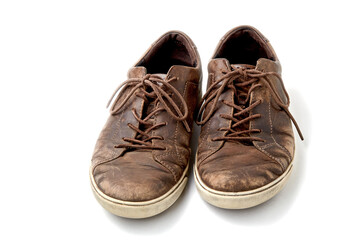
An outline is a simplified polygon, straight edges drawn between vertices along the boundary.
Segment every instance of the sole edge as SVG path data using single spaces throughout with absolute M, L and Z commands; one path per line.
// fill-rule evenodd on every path
M 200 195 L 204 200 L 212 205 L 220 208 L 229 209 L 244 209 L 253 207 L 261 204 L 269 200 L 282 190 L 286 184 L 292 171 L 292 165 L 290 165 L 286 171 L 279 177 L 274 181 L 260 188 L 249 191 L 241 192 L 224 192 L 211 189 L 202 182 L 197 170 L 197 166 L 194 166 L 194 175 L 196 186 Z
M 90 171 L 91 187 L 95 197 L 102 207 L 108 211 L 113 214 L 121 217 L 138 219 L 151 217 L 161 213 L 173 205 L 177 199 L 178 199 L 185 188 L 188 180 L 187 174 L 189 165 L 185 169 L 181 178 L 176 185 L 173 186 L 168 192 L 161 196 L 155 199 L 147 201 L 139 202 L 134 202 L 118 200 L 108 196 L 101 191 L 97 186 L 94 179 Z

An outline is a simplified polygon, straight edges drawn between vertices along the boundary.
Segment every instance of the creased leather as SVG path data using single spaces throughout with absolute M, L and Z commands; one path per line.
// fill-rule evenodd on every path
M 260 113 L 262 117 L 251 122 L 250 129 L 262 129 L 262 133 L 254 133 L 253 136 L 259 137 L 265 140 L 264 142 L 255 142 L 254 144 L 259 150 L 280 163 L 284 170 L 286 169 L 292 160 L 294 155 L 294 137 L 291 122 L 289 118 L 284 111 L 281 110 L 272 99 L 269 89 L 265 88 L 258 88 L 252 92 L 251 102 L 254 102 L 258 100 L 262 100 L 262 103 L 252 111 L 252 114 Z M 281 74 L 280 62 L 266 59 L 260 59 L 255 69 L 266 72 L 276 72 Z M 278 93 L 284 102 L 286 102 L 286 98 L 279 79 L 270 76 L 269 77 L 276 88 Z
M 189 144 L 190 146 L 191 133 L 187 132 L 182 123 L 173 119 L 165 112 L 161 112 L 155 117 L 155 122 L 167 122 L 168 124 L 166 128 L 161 128 L 154 130 L 153 134 L 163 136 L 165 141 L 154 139 L 153 144 L 166 147 L 166 151 L 155 150 L 153 153 L 155 159 L 164 165 L 171 173 L 177 182 L 188 164 L 190 153 Z M 168 77 L 176 76 L 178 80 L 171 83 L 183 96 L 186 101 L 190 113 L 187 119 L 188 124 L 192 127 L 193 123 L 193 117 L 198 100 L 197 97 L 199 90 L 199 80 L 201 77 L 200 72 L 196 69 L 183 66 L 173 66 L 168 73 Z
M 134 96 L 133 95 L 126 104 L 122 109 L 120 113 L 116 115 L 110 115 L 106 123 L 101 132 L 95 147 L 92 160 L 92 170 L 98 165 L 105 162 L 110 161 L 120 156 L 124 150 L 119 148 L 114 148 L 114 146 L 120 143 L 124 143 L 122 137 L 132 137 L 136 134 L 133 130 L 127 127 L 124 127 L 124 119 L 128 119 L 128 123 L 138 126 L 139 124 L 132 116 L 131 109 L 135 108 L 140 114 L 142 111 L 143 100 Z M 132 67 L 128 73 L 128 77 L 142 77 L 146 74 L 146 70 L 142 67 Z
M 234 91 L 230 88 L 225 89 L 221 94 L 216 109 L 208 121 L 201 126 L 196 168 L 203 183 L 212 189 L 227 192 L 238 192 L 247 191 L 259 188 L 275 180 L 286 171 L 294 157 L 294 137 L 290 118 L 283 109 L 279 107 L 273 99 L 269 89 L 264 86 L 256 86 L 250 94 L 250 101 L 249 106 L 256 103 L 260 103 L 250 111 L 250 115 L 260 114 L 261 117 L 250 120 L 249 130 L 261 129 L 261 132 L 250 133 L 250 137 L 265 141 L 254 140 L 249 144 L 239 140 L 217 141 L 211 141 L 215 137 L 221 137 L 226 133 L 217 130 L 222 127 L 230 127 L 232 122 L 219 116 L 222 114 L 232 115 L 234 108 L 222 103 L 223 99 L 234 103 Z M 260 53 L 269 54 L 268 58 L 259 57 L 253 68 L 262 72 L 275 72 L 281 75 L 281 66 L 273 49 L 268 40 L 254 28 L 247 26 L 243 26 L 230 31 L 222 38 L 208 67 L 209 72 L 208 89 L 212 80 L 221 79 L 224 70 L 230 71 L 230 65 L 234 68 L 248 68 L 251 63 L 243 62 L 230 62 L 222 56 L 216 58 L 223 53 L 223 46 L 229 47 L 227 40 L 239 36 L 243 33 L 250 34 L 260 46 L 266 48 Z M 270 82 L 274 86 L 274 90 L 280 97 L 285 104 L 287 99 L 280 80 L 274 76 L 269 75 Z M 231 59 L 237 59 L 234 54 Z M 209 108 L 211 101 L 205 109 Z M 261 81 L 253 84 L 261 83 Z
M 186 130 L 183 121 L 177 121 L 164 110 L 156 113 L 151 119 L 152 125 L 166 121 L 167 125 L 151 130 L 150 135 L 155 136 L 160 136 L 164 139 L 152 139 L 150 144 L 166 148 L 166 150 L 150 149 L 141 149 L 120 147 L 114 148 L 126 142 L 122 138 L 135 138 L 137 132 L 129 127 L 129 123 L 138 129 L 140 125 L 131 111 L 135 109 L 140 118 L 146 103 L 143 98 L 133 94 L 120 109 L 119 111 L 110 116 L 101 133 L 96 145 L 92 161 L 91 172 L 98 189 L 108 196 L 122 201 L 139 202 L 155 199 L 167 193 L 172 187 L 178 183 L 189 162 L 191 133 Z M 152 57 L 159 57 L 156 52 L 161 48 L 161 44 L 168 44 L 168 46 L 178 46 L 182 48 L 178 51 L 190 50 L 194 52 L 180 56 L 183 61 L 196 64 L 196 66 L 172 65 L 167 73 L 151 73 L 165 80 L 174 79 L 168 82 L 183 96 L 189 112 L 185 120 L 191 128 L 201 90 L 200 87 L 202 74 L 200 59 L 195 47 L 190 38 L 179 32 L 173 31 L 165 34 L 151 46 L 140 60 L 128 73 L 128 78 L 141 78 L 148 74 L 147 69 L 140 64 L 149 64 L 153 70 L 163 69 L 163 66 L 158 66 L 156 61 L 152 62 Z M 128 88 L 116 102 L 121 103 L 132 89 Z M 184 107 L 178 98 L 172 98 L 184 113 Z M 161 101 L 157 101 L 157 107 L 163 107 Z M 168 52 L 162 50 L 162 54 L 166 57 Z M 167 63 L 167 59 L 161 59 L 162 63 Z M 177 41 L 169 45 L 167 41 Z M 192 59 L 184 59 L 188 56 Z M 139 87 L 139 96 L 141 94 Z
M 277 162 L 273 161 L 253 147 L 244 145 L 240 143 L 226 142 L 221 149 L 212 155 L 203 165 L 199 166 L 199 173 L 203 182 L 211 188 L 219 191 L 234 192 L 246 191 L 261 187 L 272 181 L 282 174 L 282 168 Z
M 222 127 L 228 127 L 232 121 L 226 119 L 217 117 L 212 117 L 206 124 L 202 126 L 202 129 L 200 133 L 197 158 L 197 164 L 200 165 L 208 157 L 215 152 L 222 146 L 223 142 L 219 141 L 212 141 L 213 138 L 223 136 L 225 133 L 216 130 Z M 230 67 L 226 59 L 214 59 L 209 62 L 208 67 L 209 75 L 208 82 L 207 86 L 210 87 L 211 83 L 217 80 L 224 75 L 223 72 L 229 71 Z M 214 116 L 218 116 L 221 114 L 232 114 L 233 110 L 232 108 L 226 105 L 218 106 L 213 115 Z M 225 91 L 220 98 L 220 101 L 225 100 L 232 101 L 234 95 L 231 90 Z M 210 107 L 207 107 L 204 114 L 206 114 Z M 210 76 L 213 75 L 213 78 Z

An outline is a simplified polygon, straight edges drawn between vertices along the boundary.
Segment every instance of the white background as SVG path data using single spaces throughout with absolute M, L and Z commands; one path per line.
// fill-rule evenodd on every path
M 63 1 L 0 1 L 0 10 L 0 198 L 0 239 L 7 239 L 187 239 L 309 239 L 331 237 L 338 239 L 359 239 L 359 216 L 360 212 L 359 183 L 360 168 L 359 145 L 359 73 L 360 39 L 359 28 L 360 16 L 357 1 L 194 1 Z M 225 210 L 212 207 L 201 199 L 195 188 L 193 176 L 181 198 L 167 211 L 155 217 L 142 220 L 130 220 L 114 216 L 103 210 L 92 195 L 88 174 L 93 148 L 99 133 L 108 116 L 105 106 L 114 89 L 125 79 L 127 71 L 159 36 L 170 30 L 180 30 L 189 35 L 197 46 L 203 63 L 204 77 L 207 78 L 207 64 L 220 38 L 230 29 L 243 24 L 254 25 L 270 40 L 282 63 L 284 81 L 291 98 L 291 110 L 306 137 L 302 143 L 297 136 L 295 167 L 289 183 L 281 193 L 263 205 L 247 210 Z

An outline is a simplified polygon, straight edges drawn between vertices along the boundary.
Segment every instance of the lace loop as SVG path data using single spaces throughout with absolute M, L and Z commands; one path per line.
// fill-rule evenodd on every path
M 240 103 L 244 105 L 249 101 L 250 93 L 256 88 L 264 86 L 270 90 L 270 93 L 277 105 L 284 110 L 294 124 L 299 135 L 302 141 L 304 139 L 300 129 L 297 123 L 288 108 L 289 108 L 290 101 L 289 96 L 284 86 L 280 75 L 275 72 L 264 72 L 254 69 L 239 68 L 232 71 L 228 72 L 216 81 L 212 83 L 204 95 L 201 101 L 202 106 L 200 108 L 196 123 L 200 125 L 205 124 L 210 118 L 215 111 L 215 109 L 221 95 L 227 87 L 232 88 L 236 91 L 237 88 L 241 88 L 246 86 L 250 86 L 245 100 Z M 231 133 L 227 136 L 220 138 L 216 138 L 216 140 L 245 140 L 260 141 L 261 139 L 253 137 L 241 137 L 238 135 L 245 133 L 244 131 L 235 131 L 231 129 L 250 120 L 260 117 L 259 115 L 255 115 L 239 120 L 235 118 L 245 113 L 249 113 L 255 107 L 260 104 L 260 100 L 243 109 L 242 107 L 230 102 L 224 101 L 223 103 L 239 111 L 231 116 L 224 117 L 235 122 L 227 131 Z M 287 101 L 285 104 L 277 92 L 275 87 L 267 76 L 273 75 L 280 80 Z M 210 109 L 204 117 L 205 109 L 214 98 L 214 100 L 210 107 Z M 220 83 L 222 85 L 217 88 Z M 234 80 L 241 80 L 239 82 Z M 257 131 L 259 129 L 252 129 Z
M 164 150 L 164 148 L 155 146 L 151 143 L 151 140 L 156 139 L 163 140 L 163 136 L 151 136 L 150 132 L 155 129 L 166 125 L 166 122 L 155 124 L 149 122 L 150 118 L 160 111 L 165 111 L 173 118 L 178 121 L 182 121 L 187 131 L 190 132 L 191 130 L 186 120 L 188 116 L 189 111 L 185 100 L 176 88 L 174 88 L 170 83 L 178 78 L 174 77 L 164 80 L 159 76 L 150 74 L 146 74 L 143 78 L 130 78 L 119 86 L 112 95 L 107 105 L 108 108 L 109 106 L 117 94 L 117 96 L 113 104 L 110 109 L 110 113 L 114 115 L 118 114 L 122 108 L 130 98 L 135 93 L 137 97 L 141 97 L 147 102 L 149 98 L 156 103 L 157 101 L 161 102 L 163 107 L 156 107 L 142 119 L 138 114 L 135 109 L 132 109 L 132 113 L 135 119 L 142 125 L 147 126 L 146 130 L 142 130 L 131 124 L 127 125 L 137 133 L 135 138 L 123 138 L 124 142 L 129 142 L 129 144 L 120 144 L 114 147 L 117 148 L 123 148 L 155 149 Z M 173 93 L 180 101 L 184 111 L 181 111 L 178 105 L 171 97 Z M 120 103 L 118 102 L 128 88 L 131 88 L 130 92 L 126 95 Z M 165 87 L 167 91 L 164 90 Z
M 184 121 L 188 116 L 188 108 L 184 98 L 182 96 L 169 82 L 170 82 L 176 79 L 176 77 L 172 77 L 167 81 L 156 75 L 147 74 L 142 78 L 132 78 L 126 81 L 119 86 L 115 91 L 108 102 L 107 106 L 108 108 L 117 92 L 121 89 L 110 110 L 111 114 L 116 115 L 120 110 L 129 99 L 133 95 L 136 90 L 140 88 L 145 90 L 147 86 L 150 87 L 156 95 L 159 100 L 167 111 L 175 120 L 180 121 Z M 164 91 L 159 84 L 160 84 L 168 88 L 180 99 L 181 103 L 184 108 L 184 112 L 183 114 L 172 98 Z M 128 87 L 133 87 L 129 93 L 120 104 L 116 104 L 125 91 Z M 176 113 L 170 109 L 169 105 L 175 109 Z M 150 94 L 144 90 L 145 95 L 149 96 Z M 168 100 L 169 104 L 166 103 L 163 96 Z

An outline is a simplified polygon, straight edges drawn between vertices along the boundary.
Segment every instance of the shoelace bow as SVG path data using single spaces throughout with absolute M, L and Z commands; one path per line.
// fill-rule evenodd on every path
M 297 123 L 292 115 L 289 111 L 289 107 L 290 101 L 289 96 L 284 86 L 280 75 L 275 72 L 263 72 L 253 69 L 238 68 L 227 73 L 210 86 L 204 95 L 201 101 L 202 106 L 201 106 L 197 120 L 197 124 L 201 125 L 206 123 L 211 117 L 215 110 L 220 97 L 226 88 L 233 88 L 235 92 L 237 89 L 247 87 L 245 86 L 250 86 L 246 95 L 245 100 L 238 103 L 244 106 L 249 101 L 251 92 L 255 89 L 264 85 L 269 89 L 272 96 L 275 101 L 286 113 L 294 124 L 302 141 L 304 139 L 300 129 Z M 261 100 L 260 99 L 247 107 L 242 107 L 232 102 L 226 101 L 221 102 L 233 108 L 238 112 L 234 111 L 233 116 L 222 114 L 219 116 L 232 121 L 232 125 L 228 128 L 220 128 L 219 131 L 227 131 L 227 134 L 223 137 L 218 137 L 213 139 L 214 141 L 225 140 L 237 140 L 260 141 L 264 141 L 263 139 L 256 137 L 252 137 L 248 134 L 262 131 L 258 129 L 234 130 L 238 127 L 249 122 L 254 119 L 262 117 L 260 114 L 256 114 L 250 115 L 251 110 L 260 104 Z M 274 86 L 268 77 L 271 75 L 276 76 L 280 81 L 288 103 L 284 103 L 276 91 Z M 212 102 L 210 109 L 204 117 L 206 107 L 211 103 Z M 240 116 L 247 113 L 249 116 L 241 119 Z M 220 82 L 221 86 L 217 88 L 217 87 Z
M 173 118 L 178 121 L 182 121 L 187 131 L 190 132 L 190 128 L 186 120 L 189 113 L 187 105 L 183 97 L 170 83 L 170 82 L 178 79 L 175 76 L 165 80 L 156 75 L 148 74 L 141 78 L 131 78 L 124 82 L 117 88 L 108 102 L 107 107 L 109 106 L 118 91 L 121 89 L 110 110 L 110 113 L 114 115 L 119 113 L 121 109 L 129 99 L 135 93 L 137 97 L 143 98 L 148 105 L 152 102 L 154 103 L 154 107 L 151 112 L 145 116 L 140 117 L 137 113 L 135 109 L 132 109 L 133 116 L 138 122 L 144 126 L 149 126 L 142 130 L 130 123 L 127 125 L 137 133 L 136 138 L 123 138 L 124 141 L 130 144 L 120 144 L 114 147 L 117 148 L 127 148 L 150 149 L 166 150 L 165 148 L 152 145 L 151 140 L 156 139 L 163 140 L 163 136 L 151 136 L 151 131 L 162 126 L 168 125 L 164 122 L 154 124 L 149 121 L 153 115 L 161 111 L 166 111 Z M 175 94 L 181 102 L 185 112 L 181 111 L 179 107 L 172 98 L 172 94 Z M 130 92 L 125 97 L 119 104 L 118 102 L 127 88 L 131 88 Z M 158 100 L 162 103 L 163 107 L 157 107 Z M 164 88 L 171 92 L 170 94 L 165 91 Z

